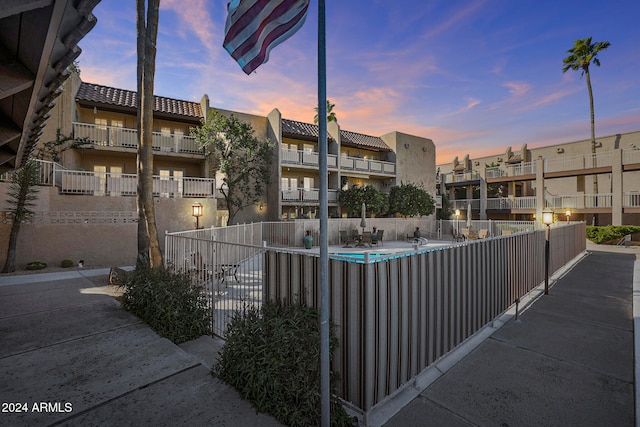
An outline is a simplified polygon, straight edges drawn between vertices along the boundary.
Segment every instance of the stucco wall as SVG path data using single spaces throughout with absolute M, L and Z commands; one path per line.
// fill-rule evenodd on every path
M 59 195 L 56 189 L 51 187 L 40 187 L 37 203 L 34 209 L 36 215 L 31 223 L 22 224 L 19 235 L 16 267 L 21 270 L 29 261 L 42 260 L 53 266 L 59 264 L 63 258 L 72 258 L 75 262 L 84 258 L 86 266 L 131 265 L 135 263 L 137 248 L 137 228 L 136 197 L 105 197 L 93 196 Z M 200 227 L 211 227 L 215 221 L 215 199 L 177 198 L 155 198 L 156 208 L 156 221 L 161 249 L 164 250 L 164 231 L 180 231 L 195 228 L 195 219 L 191 214 L 191 206 L 194 201 L 201 202 L 204 214 L 199 221 Z M 0 266 L 5 264 L 10 224 L 0 224 Z M 0 210 L 6 210 L 6 193 L 9 187 L 8 183 L 0 183 Z
M 393 149 L 395 154 L 396 170 L 396 185 L 400 185 L 400 182 L 422 184 L 427 192 L 433 196 L 436 194 L 435 178 L 436 173 L 435 162 L 435 145 L 431 139 L 406 134 L 399 132 L 392 132 L 381 137 L 383 141 Z

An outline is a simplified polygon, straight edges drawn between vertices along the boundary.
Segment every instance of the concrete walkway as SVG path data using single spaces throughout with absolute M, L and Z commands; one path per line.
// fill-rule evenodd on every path
M 24 426 L 43 425 L 156 425 L 279 426 L 273 418 L 256 412 L 236 391 L 209 375 L 221 342 L 206 337 L 178 346 L 158 336 L 135 317 L 124 311 L 110 295 L 106 274 L 108 270 L 84 270 L 40 275 L 0 276 L 0 398 L 13 413 L 0 412 L 0 425 Z M 376 424 L 388 427 L 430 426 L 501 426 L 634 425 L 634 337 L 632 299 L 635 266 L 636 293 L 640 296 L 640 261 L 635 261 L 639 249 L 608 248 L 611 252 L 589 245 L 590 254 L 554 283 L 549 294 L 530 304 L 517 321 L 509 320 L 463 357 L 445 358 L 434 365 L 435 379 L 393 417 Z
M 613 249 L 609 252 L 598 251 L 599 247 L 588 245 L 593 251 L 554 284 L 547 296 L 543 296 L 532 304 L 515 320 L 509 321 L 454 366 L 445 372 L 384 425 L 388 427 L 437 426 L 635 426 L 634 371 L 634 333 L 632 295 L 634 279 L 640 288 L 640 261 L 636 261 L 637 249 Z
M 211 376 L 210 369 L 220 344 L 208 337 L 187 343 L 182 348 L 159 336 L 135 317 L 123 310 L 115 299 L 107 295 L 114 290 L 106 285 L 108 270 L 85 270 L 57 273 L 0 277 L 0 403 L 0 426 L 91 425 L 141 426 L 145 425 L 280 426 L 273 418 L 259 413 L 233 389 Z

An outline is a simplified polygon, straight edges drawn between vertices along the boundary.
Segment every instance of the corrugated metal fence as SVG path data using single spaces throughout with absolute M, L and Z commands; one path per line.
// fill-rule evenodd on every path
M 544 258 L 545 230 L 537 230 L 440 247 L 367 259 L 329 259 L 330 312 L 340 344 L 334 356 L 333 367 L 341 376 L 337 395 L 365 413 L 405 385 L 431 364 L 508 309 L 513 302 L 544 281 Z M 319 308 L 319 255 L 293 249 L 272 248 L 258 242 L 265 233 L 255 224 L 255 230 L 240 227 L 167 234 L 165 256 L 168 266 L 191 273 L 194 280 L 204 285 L 211 296 L 215 334 L 223 336 L 228 321 L 233 312 L 248 304 L 259 305 L 265 300 L 297 301 Z M 552 274 L 586 249 L 586 228 L 584 222 L 552 227 L 550 234 L 550 270 Z
M 341 374 L 338 395 L 365 413 L 408 382 L 431 364 L 495 318 L 521 297 L 544 280 L 544 257 L 545 231 L 529 232 L 481 240 L 369 263 L 330 260 L 329 282 L 331 320 L 335 324 L 340 346 L 334 356 L 333 369 Z M 318 258 L 301 253 L 265 251 L 264 276 L 264 298 L 301 302 L 319 308 L 320 296 Z M 586 249 L 586 231 L 584 222 L 551 229 L 550 272 L 554 272 Z

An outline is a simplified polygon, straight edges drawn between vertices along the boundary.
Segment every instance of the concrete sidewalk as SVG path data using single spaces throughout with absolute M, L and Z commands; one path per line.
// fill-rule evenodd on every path
M 69 425 L 161 425 L 280 426 L 273 418 L 259 413 L 232 388 L 212 377 L 209 369 L 219 348 L 213 339 L 206 337 L 186 344 L 182 348 L 159 336 L 135 317 L 123 310 L 118 302 L 108 294 L 114 290 L 107 286 L 107 271 L 80 270 L 60 273 L 0 277 L 0 400 L 3 406 L 0 411 L 0 426 Z
M 241 399 L 236 391 L 209 375 L 221 342 L 206 337 L 178 346 L 158 336 L 111 297 L 107 281 L 108 270 L 81 270 L 40 275 L 0 276 L 0 397 L 14 413 L 0 412 L 0 425 L 171 425 L 182 424 L 228 426 L 279 426 L 273 418 L 256 412 L 251 404 Z M 637 290 L 640 296 L 640 264 L 633 249 L 612 248 L 610 253 L 589 245 L 591 252 L 552 286 L 549 294 L 530 304 L 517 321 L 511 320 L 499 328 L 491 327 L 491 335 L 464 356 L 445 357 L 433 366 L 436 379 L 390 419 L 376 424 L 391 427 L 427 426 L 548 425 L 634 425 L 634 338 L 632 296 L 635 263 Z
M 635 265 L 639 263 L 633 250 L 614 250 L 610 252 L 593 251 L 554 284 L 547 296 L 543 296 L 528 307 L 518 320 L 510 320 L 454 366 L 445 372 L 384 425 L 388 427 L 429 426 L 605 426 L 631 426 L 635 425 L 634 406 L 634 334 L 632 297 Z M 640 268 L 636 267 L 636 277 Z

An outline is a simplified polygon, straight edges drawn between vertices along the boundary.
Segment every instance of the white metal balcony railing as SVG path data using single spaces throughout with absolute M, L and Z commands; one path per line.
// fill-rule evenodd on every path
M 507 209 L 522 210 L 528 210 L 536 208 L 536 196 L 526 196 L 524 197 L 514 197 L 492 198 L 487 199 L 487 210 L 503 210 Z
M 281 190 L 281 199 L 283 203 L 319 203 L 319 189 L 285 189 Z M 328 203 L 337 203 L 338 199 L 338 190 L 328 190 Z
M 455 200 L 451 200 L 450 202 L 453 210 L 458 209 L 462 211 L 466 211 L 468 208 L 468 204 L 471 203 L 472 210 L 479 210 L 480 208 L 480 199 L 459 199 Z
M 369 173 L 387 175 L 396 175 L 396 164 L 390 162 L 345 156 L 340 156 L 340 169 L 347 171 L 352 171 Z
M 527 175 L 535 175 L 537 170 L 535 162 L 523 162 L 523 163 L 501 166 L 492 167 L 486 169 L 486 177 L 489 178 L 512 177 Z
M 640 192 L 628 192 L 623 194 L 623 207 L 628 208 L 640 208 Z
M 73 122 L 73 134 L 75 139 L 86 138 L 92 145 L 110 147 L 132 148 L 137 149 L 138 145 L 138 135 L 137 130 L 124 128 Z M 185 135 L 167 134 L 159 132 L 153 132 L 153 149 L 157 151 L 164 152 L 192 154 L 203 154 L 204 150 L 198 146 L 195 138 Z
M 442 174 L 442 179 L 445 184 L 450 184 L 471 181 L 475 181 L 480 179 L 480 173 L 477 171 L 469 171 L 461 173 L 452 173 L 454 172 Z
M 301 150 L 295 150 L 281 149 L 281 160 L 282 164 L 286 164 L 319 167 L 319 153 Z M 337 155 L 328 154 L 327 159 L 327 166 L 330 168 L 337 168 Z
M 56 172 L 56 180 L 59 184 L 61 194 L 76 194 L 100 196 L 106 195 L 113 196 L 135 196 L 137 192 L 137 175 L 131 174 L 61 170 Z M 215 180 L 207 178 L 153 176 L 153 195 L 163 197 L 200 197 L 204 198 L 213 197 L 215 193 Z
M 628 149 L 622 151 L 622 161 L 623 165 L 638 163 L 640 163 L 640 149 L 634 149 L 628 150 Z
M 612 164 L 612 151 L 593 154 L 586 154 L 574 156 L 570 156 L 544 160 L 544 173 L 557 172 L 586 169 L 600 167 L 610 167 Z

